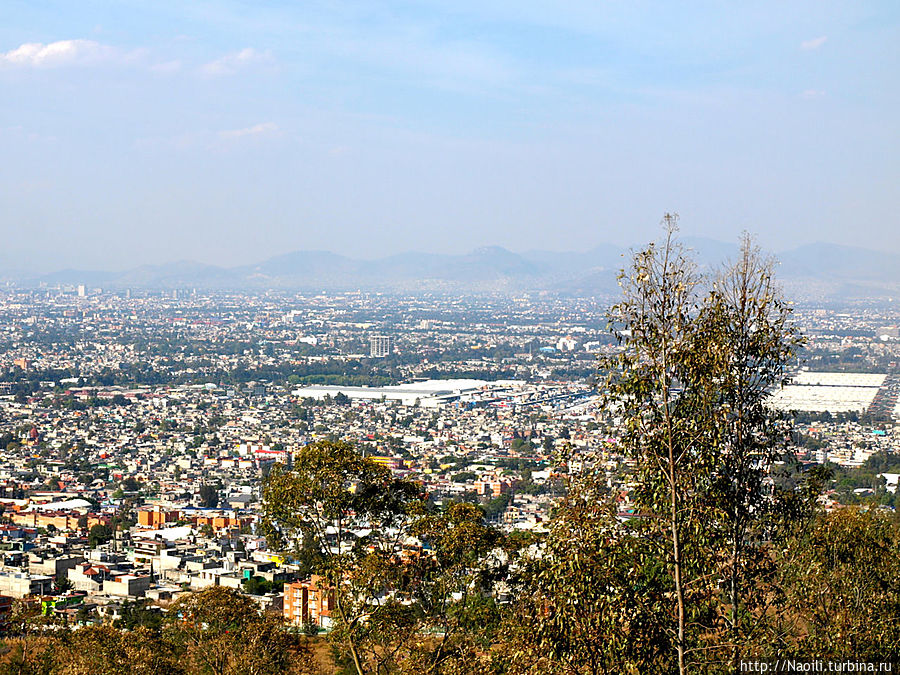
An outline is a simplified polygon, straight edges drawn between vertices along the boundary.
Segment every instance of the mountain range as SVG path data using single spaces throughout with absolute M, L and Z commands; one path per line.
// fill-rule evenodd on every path
M 501 247 L 484 247 L 459 255 L 408 252 L 371 260 L 354 259 L 327 251 L 297 251 L 279 255 L 255 264 L 227 268 L 188 261 L 143 266 L 119 272 L 68 269 L 45 275 L 6 274 L 19 286 L 86 285 L 90 287 L 166 289 L 178 288 L 229 289 L 363 290 L 379 291 L 500 292 L 545 291 L 569 295 L 604 295 L 616 292 L 616 274 L 628 261 L 631 249 L 610 245 L 602 245 L 583 252 L 555 252 L 532 250 L 517 254 Z M 889 297 L 900 294 L 900 254 L 825 243 L 813 243 L 779 253 L 777 275 L 791 296 L 829 298 Z M 710 239 L 684 237 L 682 241 L 702 268 L 713 268 L 738 254 L 738 246 Z

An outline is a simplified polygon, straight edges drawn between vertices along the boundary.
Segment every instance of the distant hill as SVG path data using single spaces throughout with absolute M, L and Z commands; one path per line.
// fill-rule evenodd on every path
M 143 266 L 122 272 L 66 270 L 40 276 L 7 273 L 7 277 L 26 284 L 71 285 L 83 284 L 113 288 L 150 288 L 253 289 L 342 290 L 480 292 L 548 291 L 562 294 L 601 295 L 616 293 L 616 273 L 627 264 L 631 250 L 613 245 L 601 245 L 584 252 L 556 252 L 533 250 L 519 254 L 497 246 L 479 248 L 459 255 L 408 252 L 370 260 L 361 260 L 326 251 L 298 251 L 282 254 L 254 264 L 227 268 L 187 261 Z M 880 297 L 900 294 L 900 255 L 826 243 L 812 243 L 779 254 L 778 277 L 794 297 L 840 298 Z M 739 248 L 734 244 L 703 238 L 685 237 L 682 241 L 703 269 L 712 269 L 737 256 Z
M 896 283 L 900 282 L 900 255 L 854 247 L 823 243 L 812 243 L 780 254 L 781 267 L 788 276 L 795 277 L 834 279 Z

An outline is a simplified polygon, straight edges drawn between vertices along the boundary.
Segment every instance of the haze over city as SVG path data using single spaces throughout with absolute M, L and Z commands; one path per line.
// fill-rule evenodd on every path
M 2 0 L 0 9 L 0 675 L 560 675 L 782 672 L 893 672 L 900 664 L 900 10 L 897 0 L 759 2 L 363 0 Z
M 900 10 L 896 3 L 776 2 L 733 4 L 526 2 L 321 3 L 29 2 L 14 0 L 0 5 L 0 167 L 0 265 L 16 270 L 115 269 L 187 259 L 218 265 L 250 264 L 290 250 L 326 250 L 363 259 L 410 251 L 458 254 L 492 244 L 514 250 L 586 250 L 603 243 L 628 246 L 656 237 L 662 211 L 679 211 L 684 234 L 734 242 L 744 228 L 758 234 L 761 245 L 776 252 L 816 240 L 898 252 L 898 79 Z

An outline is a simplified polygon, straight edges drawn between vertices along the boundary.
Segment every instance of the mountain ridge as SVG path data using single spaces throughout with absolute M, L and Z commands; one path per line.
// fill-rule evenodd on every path
M 144 265 L 119 272 L 67 269 L 41 275 L 16 275 L 11 280 L 27 286 L 83 284 L 102 287 L 237 289 L 273 288 L 307 290 L 355 290 L 360 289 L 409 291 L 422 290 L 494 291 L 548 290 L 561 293 L 600 294 L 615 292 L 617 271 L 626 265 L 631 248 L 602 244 L 586 251 L 547 251 L 533 250 L 517 253 L 500 246 L 479 247 L 465 254 L 446 254 L 406 252 L 365 260 L 321 250 L 300 250 L 283 253 L 249 265 L 225 267 L 184 260 L 156 265 Z M 868 289 L 876 295 L 896 295 L 900 288 L 900 254 L 815 241 L 777 254 L 779 279 L 816 288 L 815 294 L 841 294 L 840 287 L 853 288 L 853 297 Z M 714 268 L 739 254 L 738 245 L 707 238 L 683 237 L 682 242 L 701 268 Z

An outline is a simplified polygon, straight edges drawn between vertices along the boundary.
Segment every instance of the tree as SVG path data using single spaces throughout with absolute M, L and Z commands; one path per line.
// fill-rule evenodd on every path
M 415 553 L 404 563 L 409 599 L 415 603 L 419 613 L 414 633 L 415 639 L 403 649 L 407 662 L 418 665 L 416 669 L 426 673 L 453 671 L 462 667 L 465 672 L 483 672 L 487 667 L 486 657 L 499 629 L 500 613 L 491 594 L 496 582 L 508 576 L 508 557 L 502 549 L 504 543 L 502 534 L 485 522 L 483 512 L 478 506 L 463 502 L 451 502 L 446 509 L 439 511 L 423 509 L 411 532 L 421 540 L 431 553 Z M 440 637 L 432 641 L 423 641 L 420 635 L 433 633 Z
M 818 477 L 778 478 L 775 464 L 784 458 L 788 426 L 766 403 L 771 391 L 782 382 L 785 368 L 803 341 L 790 321 L 790 309 L 774 287 L 771 263 L 745 235 L 739 258 L 711 280 L 703 280 L 676 240 L 677 216 L 665 215 L 665 240 L 636 254 L 628 271 L 619 276 L 624 298 L 610 311 L 611 325 L 621 352 L 609 363 L 609 401 L 623 450 L 636 461 L 634 498 L 642 514 L 639 529 L 647 542 L 665 542 L 659 561 L 670 575 L 673 606 L 671 635 L 679 672 L 684 673 L 691 662 L 736 664 L 741 646 L 754 643 L 754 632 L 764 632 L 774 596 L 755 587 L 774 574 L 776 542 L 782 542 L 808 517 Z
M 251 595 L 262 595 L 276 591 L 280 591 L 284 582 L 272 582 L 260 576 L 254 576 L 246 579 L 242 583 L 243 587 L 246 592 Z
M 205 508 L 216 508 L 219 503 L 219 486 L 205 483 L 200 486 L 199 494 L 201 505 Z
M 123 491 L 128 492 L 135 492 L 139 491 L 142 487 L 141 482 L 130 476 L 123 481 L 122 486 Z
M 428 503 L 417 484 L 392 477 L 390 471 L 360 454 L 348 443 L 327 441 L 311 444 L 299 452 L 291 471 L 276 466 L 266 481 L 263 498 L 264 512 L 262 527 L 273 547 L 303 559 L 309 570 L 324 577 L 326 587 L 335 595 L 330 638 L 341 662 L 343 649 L 356 673 L 422 672 L 427 673 L 473 671 L 476 663 L 486 663 L 490 645 L 486 628 L 497 624 L 499 611 L 488 593 L 496 580 L 505 575 L 506 563 L 496 552 L 503 537 L 485 522 L 483 511 L 474 504 L 452 503 L 441 512 Z
M 677 660 L 672 657 L 675 635 L 668 629 L 671 582 L 654 543 L 632 528 L 622 526 L 617 520 L 616 510 L 600 476 L 590 472 L 573 477 L 549 525 L 549 534 L 538 544 L 522 542 L 527 552 L 521 556 L 521 574 L 515 606 L 506 619 L 500 654 L 501 663 L 512 675 L 538 673 L 573 675 L 611 673 L 670 672 L 677 667 Z
M 298 454 L 290 471 L 277 464 L 266 479 L 263 490 L 263 517 L 260 526 L 274 550 L 304 553 L 304 542 L 312 542 L 317 555 L 315 571 L 322 575 L 335 596 L 333 639 L 346 647 L 359 675 L 368 670 L 360 650 L 382 623 L 381 618 L 399 608 L 392 603 L 379 603 L 387 586 L 397 582 L 398 567 L 392 561 L 412 521 L 411 502 L 421 502 L 420 488 L 413 483 L 393 478 L 388 469 L 359 454 L 351 444 L 338 441 L 321 441 L 306 446 Z
M 140 603 L 128 605 L 131 619 L 118 625 L 83 626 L 74 631 L 60 624 L 49 624 L 50 619 L 23 614 L 21 607 L 14 607 L 15 647 L 0 654 L 0 674 L 91 675 L 98 673 L 113 675 L 178 675 L 182 673 L 203 673 L 207 675 L 266 675 L 311 673 L 310 654 L 303 638 L 284 631 L 276 619 L 260 616 L 253 601 L 230 589 L 214 587 L 178 599 L 161 623 L 158 618 L 148 622 L 151 612 Z
M 101 544 L 108 542 L 113 537 L 113 531 L 109 526 L 101 523 L 98 523 L 91 527 L 89 534 L 89 544 L 91 548 L 94 548 Z
M 709 492 L 727 552 L 728 618 L 732 648 L 732 666 L 737 666 L 738 647 L 743 631 L 740 623 L 752 594 L 758 601 L 763 597 L 749 586 L 754 570 L 771 566 L 766 544 L 777 535 L 771 515 L 777 512 L 778 493 L 766 479 L 775 462 L 783 458 L 788 431 L 784 419 L 766 403 L 772 389 L 782 384 L 785 368 L 803 341 L 791 321 L 791 311 L 773 285 L 773 261 L 762 256 L 749 235 L 744 234 L 738 259 L 719 273 L 698 317 L 700 333 L 714 346 L 712 350 L 717 422 L 720 434 L 717 445 L 716 463 Z
M 166 643 L 157 632 L 140 627 L 126 633 L 111 626 L 86 626 L 74 631 L 67 631 L 57 637 L 54 652 L 56 667 L 53 671 L 70 675 L 90 675 L 97 673 L 112 675 L 177 675 L 187 672 L 176 651 L 171 644 Z
M 502 514 L 506 510 L 507 506 L 511 503 L 512 499 L 510 494 L 506 493 L 493 498 L 487 501 L 482 507 L 485 515 L 489 518 L 495 518 Z
M 49 675 L 52 671 L 57 650 L 53 638 L 62 628 L 55 617 L 43 616 L 38 604 L 15 601 L 4 622 L 4 641 L 10 650 L 0 654 L 0 675 Z
M 272 618 L 260 616 L 256 604 L 249 598 L 231 589 L 214 586 L 182 597 L 170 607 L 163 633 L 169 643 L 175 645 L 184 654 L 183 661 L 188 672 L 209 673 L 213 675 L 236 675 L 246 673 L 257 675 L 270 675 L 301 672 L 309 663 L 309 653 L 299 637 L 281 629 L 279 622 Z
M 120 615 L 113 623 L 113 626 L 118 629 L 133 630 L 138 627 L 143 627 L 158 630 L 162 621 L 160 609 L 149 605 L 147 600 L 138 600 L 133 602 L 126 600 L 122 605 Z
M 713 465 L 716 429 L 711 383 L 716 374 L 710 367 L 710 344 L 699 329 L 696 287 L 699 281 L 692 261 L 676 241 L 677 215 L 665 214 L 665 239 L 635 254 L 630 269 L 619 276 L 624 298 L 610 311 L 610 323 L 621 353 L 609 365 L 611 374 L 608 385 L 610 404 L 621 417 L 620 443 L 637 464 L 635 499 L 644 513 L 648 540 L 665 542 L 664 563 L 672 581 L 672 642 L 677 653 L 677 671 L 683 675 L 687 669 L 686 654 L 702 640 L 704 631 L 693 629 L 708 611 L 711 586 L 705 575 L 709 544 L 703 510 Z
M 55 594 L 62 594 L 74 588 L 73 583 L 69 580 L 64 572 L 61 572 L 54 576 L 53 590 Z
M 871 508 L 850 507 L 828 514 L 820 514 L 811 527 L 800 532 L 780 556 L 776 589 L 784 609 L 778 616 L 780 622 L 761 642 L 761 654 L 789 653 L 818 658 L 852 658 L 856 660 L 897 661 L 900 657 L 900 525 L 897 515 Z

